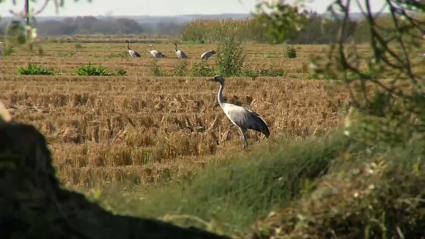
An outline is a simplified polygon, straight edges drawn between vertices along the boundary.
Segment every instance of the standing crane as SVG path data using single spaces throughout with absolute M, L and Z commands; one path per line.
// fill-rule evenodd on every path
M 187 59 L 188 57 L 186 53 L 179 49 L 178 50 L 178 46 L 177 43 L 174 43 L 175 47 L 175 50 L 177 58 L 182 59 Z
M 141 56 L 138 52 L 131 49 L 130 46 L 130 42 L 131 41 L 127 40 L 126 41 L 128 45 L 128 51 L 129 55 L 133 58 L 140 58 Z
M 207 51 L 201 54 L 201 59 L 203 60 L 207 60 L 211 57 L 216 54 L 216 51 L 214 50 L 209 50 L 211 51 Z
M 238 127 L 242 137 L 243 141 L 243 148 L 245 149 L 248 147 L 247 136 L 246 134 L 249 128 L 250 129 L 261 132 L 268 139 L 270 132 L 266 123 L 257 113 L 246 108 L 236 105 L 224 102 L 223 90 L 224 88 L 224 78 L 221 76 L 216 76 L 208 81 L 219 82 L 220 86 L 218 93 L 218 102 L 225 114 L 234 125 Z
M 157 59 L 161 58 L 165 58 L 166 56 L 162 53 L 156 50 L 150 50 L 149 52 L 152 56 L 153 57 Z M 152 45 L 148 45 L 151 47 L 152 47 Z

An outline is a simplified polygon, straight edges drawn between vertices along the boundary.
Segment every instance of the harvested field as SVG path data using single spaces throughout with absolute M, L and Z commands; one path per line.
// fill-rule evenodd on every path
M 59 172 L 59 176 L 66 185 L 92 186 L 99 183 L 128 181 L 138 184 L 150 184 L 192 173 L 193 169 L 201 167 L 209 160 L 217 160 L 213 155 L 222 155 L 235 150 L 242 151 L 239 133 L 224 115 L 216 101 L 218 86 L 201 77 L 152 77 L 150 68 L 152 60 L 147 58 L 146 44 L 134 44 L 133 48 L 142 52 L 143 59 L 129 59 L 124 44 L 114 43 L 83 43 L 78 47 L 73 43 L 47 43 L 43 45 L 44 56 L 26 56 L 26 52 L 20 50 L 0 63 L 0 98 L 18 121 L 33 124 L 46 135 L 54 156 L 54 162 Z M 348 96 L 343 87 L 333 83 L 308 79 L 305 67 L 309 55 L 320 53 L 321 46 L 297 47 L 299 57 L 292 60 L 283 58 L 283 47 L 251 44 L 246 47 L 248 68 L 262 68 L 271 66 L 285 70 L 286 77 L 259 77 L 254 80 L 247 77 L 227 78 L 225 96 L 229 102 L 246 106 L 258 112 L 265 118 L 271 129 L 272 139 L 280 136 L 299 137 L 324 134 L 337 127 L 348 102 Z M 103 65 L 111 69 L 125 69 L 129 76 L 85 77 L 75 75 L 75 71 L 79 66 L 90 63 Z M 61 74 L 53 76 L 17 76 L 16 68 L 29 62 L 49 67 Z M 173 57 L 158 62 L 169 73 L 178 63 L 170 44 L 161 43 L 156 48 Z M 215 47 L 207 45 L 181 45 L 189 55 L 199 55 L 203 50 Z M 259 134 L 250 132 L 250 145 L 268 141 Z M 190 59 L 189 64 L 200 62 L 196 59 Z M 328 88 L 333 88 L 331 95 Z

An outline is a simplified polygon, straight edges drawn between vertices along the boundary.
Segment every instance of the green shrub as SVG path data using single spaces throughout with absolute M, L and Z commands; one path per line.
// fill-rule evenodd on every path
M 295 48 L 290 46 L 287 46 L 285 50 L 285 56 L 290 59 L 295 58 L 297 57 L 297 53 Z
M 220 40 L 218 48 L 218 52 L 216 60 L 219 68 L 219 74 L 226 76 L 236 76 L 241 75 L 243 65 L 245 60 L 245 56 L 241 41 L 236 35 L 232 34 L 223 33 L 224 37 Z
M 82 76 L 109 76 L 113 75 L 108 69 L 102 66 L 96 66 L 92 65 L 89 63 L 88 65 L 80 67 L 77 71 L 77 75 Z
M 159 65 L 157 60 L 153 60 L 152 63 L 151 67 L 151 71 L 154 76 L 163 76 L 167 75 L 163 71 Z
M 24 68 L 25 67 L 19 67 L 17 71 L 19 75 L 54 75 L 54 72 L 50 69 L 37 65 L 31 64 L 29 64 L 28 67 Z
M 187 75 L 188 71 L 188 62 L 185 60 L 181 61 L 180 62 L 176 67 L 175 70 L 174 75 L 179 76 L 183 76 Z
M 216 74 L 214 69 L 208 65 L 209 64 L 205 61 L 201 61 L 201 62 L 193 64 L 192 69 L 192 76 L 199 77 L 204 77 L 213 76 Z

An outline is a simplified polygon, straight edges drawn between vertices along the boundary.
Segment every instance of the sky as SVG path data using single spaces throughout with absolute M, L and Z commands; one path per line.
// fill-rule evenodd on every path
M 95 16 L 103 15 L 112 16 L 136 16 L 140 15 L 167 16 L 195 14 L 209 14 L 232 13 L 249 13 L 254 11 L 257 0 L 92 0 L 90 4 L 85 0 L 81 0 L 77 3 L 72 0 L 65 0 L 65 6 L 59 10 L 59 16 L 84 16 L 88 15 Z M 12 0 L 5 0 L 6 3 L 0 4 L 0 16 L 9 16 L 9 10 L 13 10 L 18 13 L 23 7 L 23 0 L 16 0 L 17 6 L 12 6 Z M 307 6 L 308 8 L 322 14 L 333 0 L 307 0 Z M 40 16 L 55 16 L 56 13 L 52 4 Z M 38 4 L 32 4 L 37 9 L 45 0 L 37 0 Z M 385 0 L 373 0 L 373 5 L 377 6 Z M 293 2 L 297 0 L 290 0 L 286 2 Z

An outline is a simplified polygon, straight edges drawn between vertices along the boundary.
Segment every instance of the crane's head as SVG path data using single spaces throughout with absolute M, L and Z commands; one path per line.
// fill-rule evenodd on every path
M 221 84 L 224 84 L 224 80 L 226 80 L 221 76 L 218 75 L 213 78 L 209 79 L 209 81 L 212 81 L 217 82 Z
M 216 52 L 217 51 L 214 50 L 210 51 L 212 54 L 216 54 Z

